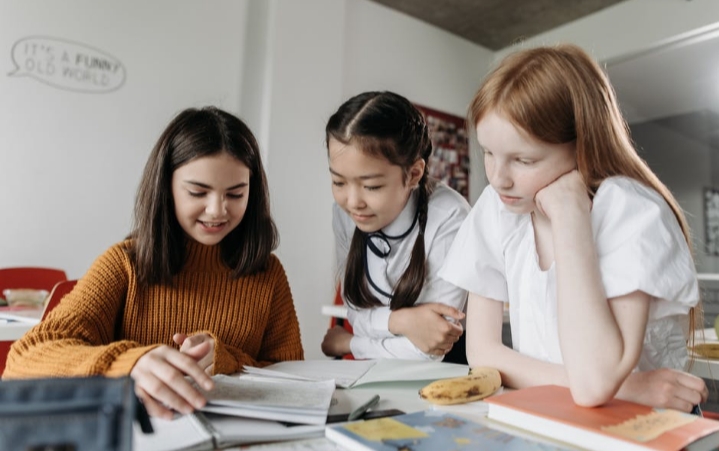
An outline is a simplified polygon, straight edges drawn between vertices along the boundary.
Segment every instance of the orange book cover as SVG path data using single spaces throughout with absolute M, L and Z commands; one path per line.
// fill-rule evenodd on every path
M 576 405 L 568 388 L 554 385 L 546 385 L 510 391 L 484 399 L 489 405 L 488 418 L 567 443 L 594 450 L 654 450 L 665 451 L 694 450 L 710 450 L 719 448 L 719 422 L 669 409 L 657 409 L 626 401 L 615 399 L 602 406 L 590 408 Z

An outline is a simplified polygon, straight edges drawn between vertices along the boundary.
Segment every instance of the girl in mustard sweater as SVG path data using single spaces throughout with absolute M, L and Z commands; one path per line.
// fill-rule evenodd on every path
M 286 275 L 279 260 L 272 254 L 279 238 L 270 213 L 268 191 L 257 142 L 248 127 L 241 120 L 217 108 L 183 110 L 167 127 L 150 155 L 137 193 L 133 231 L 128 239 L 115 245 L 98 258 L 73 289 L 46 319 L 13 345 L 8 358 L 4 378 L 96 375 L 117 376 L 129 374 L 135 381 L 136 392 L 152 415 L 170 418 L 173 410 L 186 413 L 203 406 L 206 401 L 187 379 L 191 379 L 207 390 L 212 388 L 211 374 L 239 372 L 244 365 L 262 366 L 278 361 L 303 359 L 299 325 Z

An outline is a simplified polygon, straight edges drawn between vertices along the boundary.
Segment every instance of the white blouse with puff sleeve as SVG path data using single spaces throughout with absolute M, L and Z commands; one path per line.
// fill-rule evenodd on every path
M 643 349 L 637 369 L 648 370 L 663 367 L 685 369 L 688 358 L 686 347 L 687 316 L 689 309 L 698 303 L 699 295 L 696 273 L 690 250 L 673 211 L 659 193 L 628 177 L 610 177 L 601 184 L 593 200 L 591 219 L 603 284 L 609 299 L 641 290 L 652 297 Z M 562 363 L 557 324 L 556 274 L 554 264 L 546 271 L 540 270 L 534 239 L 533 225 L 529 214 L 518 215 L 507 210 L 492 187 L 488 185 L 461 228 L 440 272 L 440 277 L 469 291 L 487 298 L 509 303 L 510 320 L 514 350 L 547 362 Z

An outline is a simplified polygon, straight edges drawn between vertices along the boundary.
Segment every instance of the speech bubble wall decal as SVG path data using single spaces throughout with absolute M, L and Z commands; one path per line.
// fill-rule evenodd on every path
M 43 36 L 32 36 L 19 39 L 12 47 L 11 54 L 15 69 L 7 75 L 13 77 L 27 76 L 54 87 L 67 90 L 89 93 L 103 93 L 115 91 L 124 85 L 126 74 L 126 70 L 123 64 L 115 57 L 103 51 L 84 44 L 63 39 Z

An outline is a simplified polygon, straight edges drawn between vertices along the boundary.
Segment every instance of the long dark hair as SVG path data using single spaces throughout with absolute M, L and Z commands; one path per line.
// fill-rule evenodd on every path
M 432 151 L 432 147 L 426 122 L 421 112 L 405 98 L 392 92 L 365 92 L 349 99 L 330 117 L 326 127 L 326 143 L 333 139 L 344 144 L 352 144 L 368 155 L 385 158 L 391 164 L 402 168 L 407 179 L 411 166 L 419 159 L 425 160 L 425 168 L 418 187 L 418 213 L 419 233 L 413 247 L 409 264 L 394 288 L 390 306 L 391 311 L 414 305 L 423 287 L 427 271 L 424 236 L 427 219 L 428 202 L 434 185 L 428 178 L 427 164 Z M 364 262 L 366 249 L 364 232 L 355 227 L 347 259 L 344 277 L 344 297 L 350 304 L 359 308 L 367 308 L 383 304 L 372 294 L 368 286 Z
M 278 246 L 278 233 L 270 214 L 269 196 L 266 179 L 256 139 L 245 123 L 233 115 L 214 107 L 207 107 L 200 109 L 187 109 L 178 114 L 170 123 L 161 135 L 147 161 L 136 198 L 130 255 L 136 269 L 138 283 L 147 285 L 171 283 L 172 279 L 183 267 L 186 256 L 186 237 L 176 217 L 171 185 L 174 170 L 195 159 L 225 152 L 246 165 L 250 171 L 250 183 L 247 209 L 241 223 L 220 242 L 222 259 L 232 271 L 233 278 L 251 274 L 265 269 L 270 253 Z

